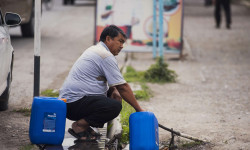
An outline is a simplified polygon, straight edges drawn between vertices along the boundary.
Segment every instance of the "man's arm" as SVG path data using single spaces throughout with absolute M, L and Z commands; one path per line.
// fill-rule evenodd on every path
M 127 102 L 138 112 L 144 111 L 140 106 L 137 101 L 128 83 L 126 83 L 119 85 L 115 86 L 118 91 L 123 99 Z

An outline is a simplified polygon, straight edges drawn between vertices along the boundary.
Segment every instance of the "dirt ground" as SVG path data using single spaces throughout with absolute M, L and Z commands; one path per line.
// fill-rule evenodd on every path
M 237 5 L 232 5 L 232 14 L 233 22 L 231 31 L 226 29 L 223 21 L 221 29 L 214 29 L 213 7 L 203 7 L 203 1 L 198 2 L 195 0 L 188 0 L 185 6 L 184 33 L 184 54 L 188 55 L 182 60 L 177 60 L 178 56 L 172 55 L 165 55 L 165 59 L 168 64 L 170 69 L 175 70 L 178 75 L 178 82 L 169 84 L 148 84 L 155 96 L 148 102 L 139 102 L 146 110 L 154 112 L 159 122 L 163 125 L 178 131 L 209 141 L 212 145 L 200 147 L 196 149 L 233 150 L 250 150 L 250 58 L 250 10 L 243 6 Z M 0 150 L 15 150 L 30 143 L 28 138 L 29 118 L 19 113 L 13 112 L 12 106 L 8 111 L 0 112 Z M 131 65 L 138 70 L 146 70 L 154 61 L 151 54 L 145 54 L 135 53 L 131 59 Z M 62 83 L 66 74 L 66 72 L 54 79 L 53 86 L 57 89 Z M 160 137 L 161 141 L 168 140 L 171 135 L 166 131 L 160 129 Z M 119 62 L 123 62 L 122 57 Z
M 173 129 L 208 141 L 212 143 L 209 147 L 205 147 L 200 149 L 237 150 L 241 149 L 245 150 L 250 149 L 250 78 L 250 50 L 249 46 L 250 40 L 250 17 L 250 10 L 238 5 L 233 5 L 232 10 L 233 22 L 231 31 L 225 28 L 224 19 L 220 30 L 214 28 L 213 8 L 209 7 L 205 8 L 202 2 L 189 1 L 186 5 L 185 10 L 184 33 L 185 51 L 188 55 L 185 60 L 177 61 L 170 56 L 166 55 L 166 62 L 169 63 L 171 69 L 175 70 L 179 76 L 177 83 L 167 84 L 162 85 L 156 84 L 148 84 L 150 88 L 154 93 L 154 97 L 148 102 L 140 103 L 148 110 L 154 112 L 158 119 L 159 123 Z M 138 70 L 143 70 L 149 66 L 152 62 L 150 60 L 151 56 L 136 54 L 130 64 Z M 169 139 L 170 134 L 164 130 L 160 130 L 160 140 Z

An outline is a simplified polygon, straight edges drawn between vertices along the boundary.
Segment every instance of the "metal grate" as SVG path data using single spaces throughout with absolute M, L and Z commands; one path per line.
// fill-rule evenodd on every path
M 99 132 L 103 135 L 100 137 L 100 140 L 98 140 L 98 145 L 100 150 L 105 150 L 105 145 L 107 134 L 107 123 L 106 123 L 103 128 L 98 128 Z

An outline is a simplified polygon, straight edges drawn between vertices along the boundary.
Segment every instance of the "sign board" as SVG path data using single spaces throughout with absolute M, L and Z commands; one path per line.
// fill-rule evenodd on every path
M 163 14 L 163 41 L 164 53 L 166 52 L 181 53 L 182 45 L 182 28 L 183 6 L 183 0 L 166 0 L 160 1 L 156 0 L 156 5 L 154 5 L 154 0 L 97 0 L 96 7 L 96 23 L 95 42 L 98 42 L 101 33 L 104 28 L 109 25 L 113 24 L 121 28 L 125 33 L 127 35 L 128 39 L 124 47 L 123 51 L 136 52 L 152 52 L 154 29 L 153 31 L 154 22 L 156 25 L 156 36 L 158 42 L 159 30 L 159 15 Z M 163 2 L 163 13 L 159 13 L 159 2 Z M 155 20 L 153 16 L 154 10 L 156 11 L 156 15 L 157 19 Z M 157 8 L 152 8 L 154 6 Z

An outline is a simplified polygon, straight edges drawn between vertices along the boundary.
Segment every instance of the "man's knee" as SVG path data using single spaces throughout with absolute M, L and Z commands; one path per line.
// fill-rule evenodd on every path
M 118 116 L 119 114 L 122 109 L 122 103 L 117 100 L 113 100 L 115 101 L 113 107 L 114 105 L 113 109 L 114 107 L 114 111 Z

